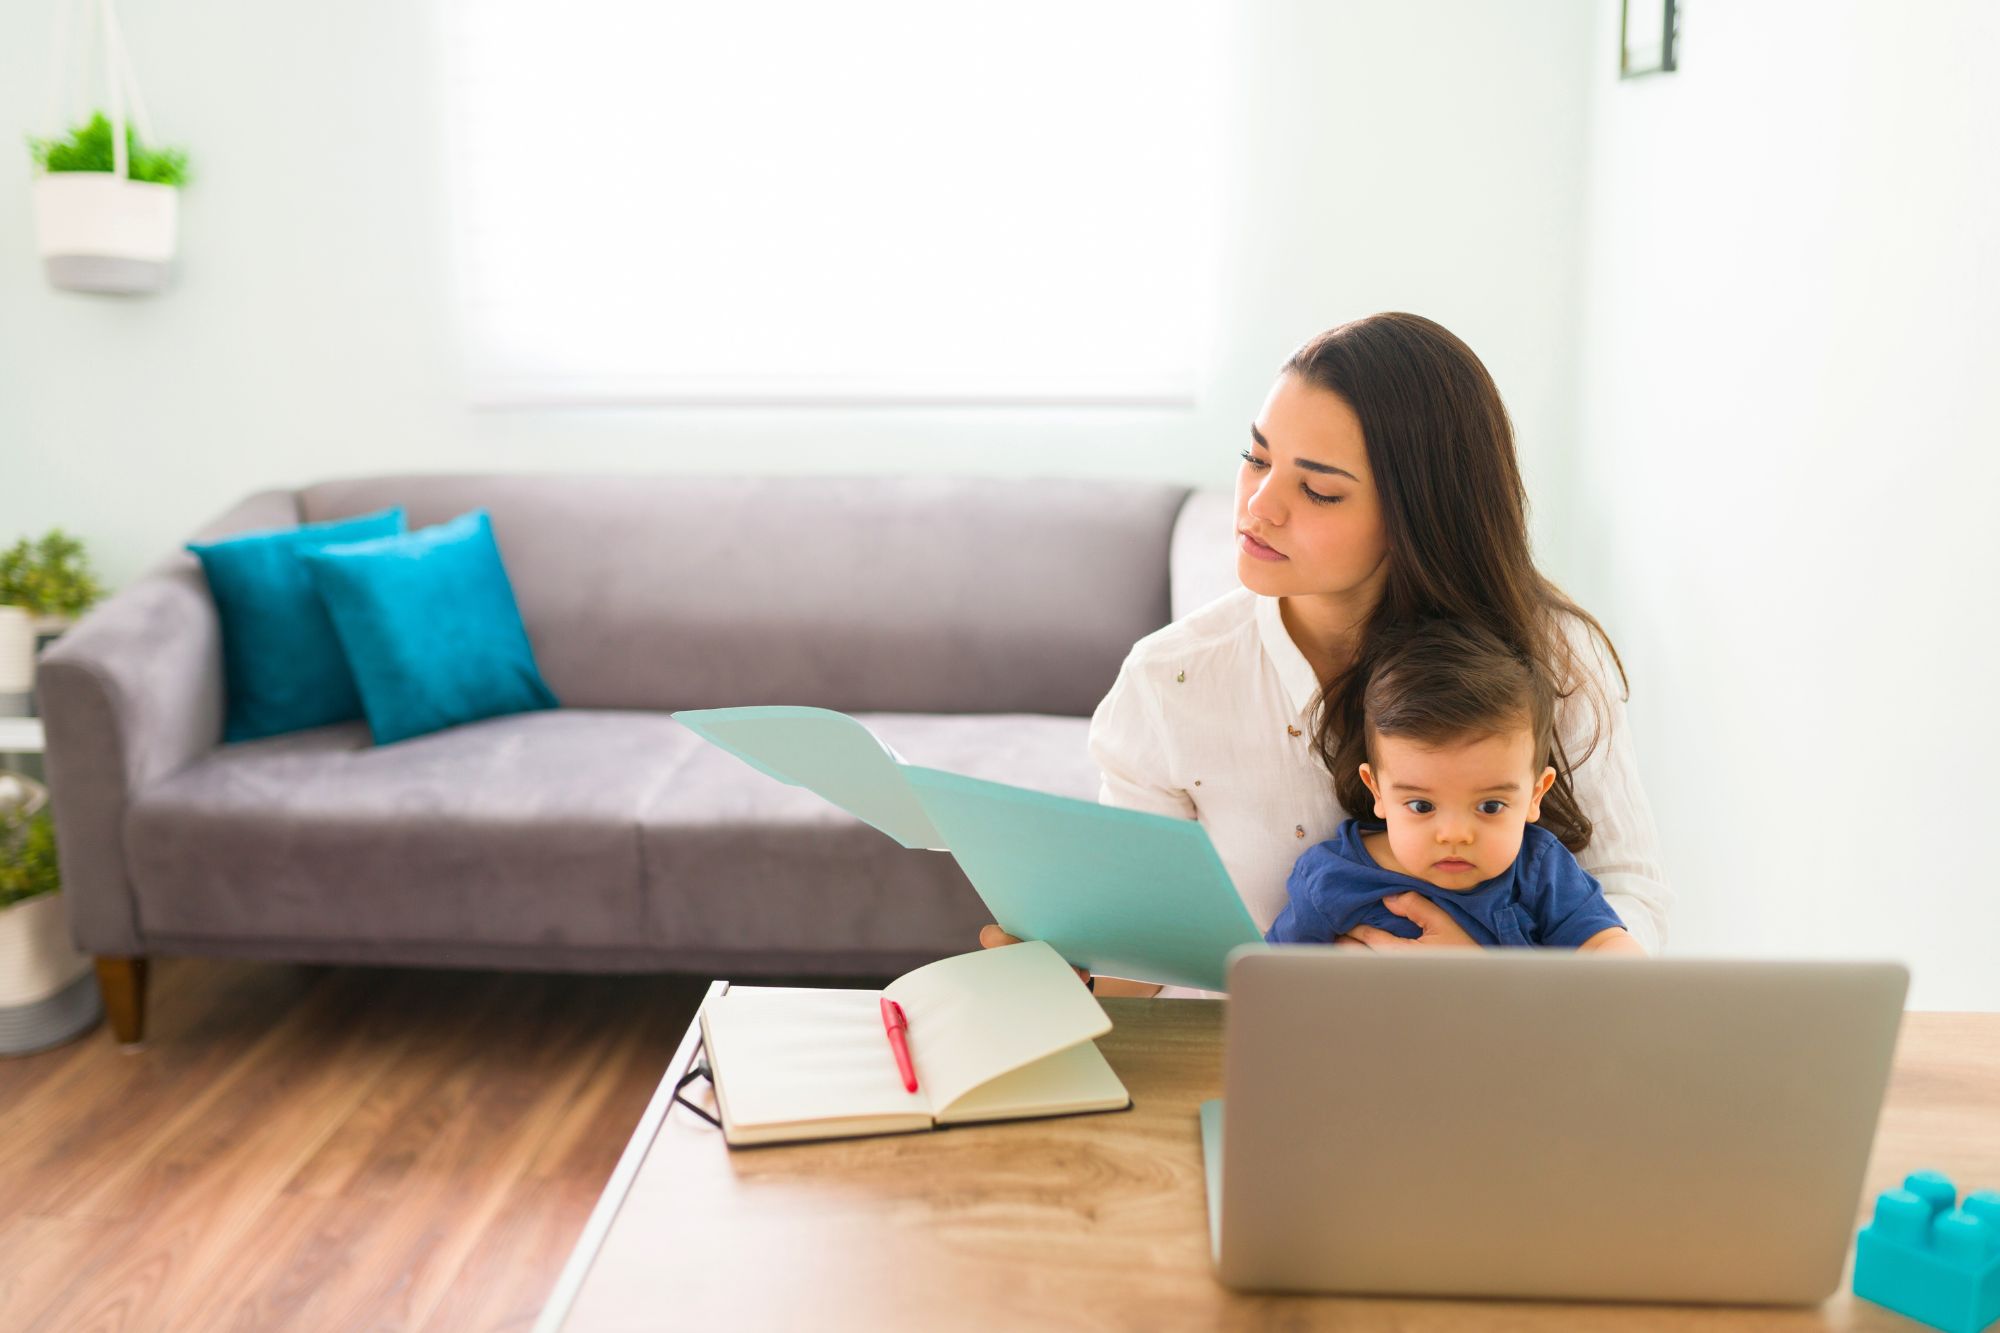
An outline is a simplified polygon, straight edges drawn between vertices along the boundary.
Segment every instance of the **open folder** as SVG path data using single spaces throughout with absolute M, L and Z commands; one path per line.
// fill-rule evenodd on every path
M 784 705 L 676 712 L 676 720 L 772 777 L 811 790 L 908 847 L 947 850 L 955 857 L 999 926 L 1016 937 L 1047 941 L 1067 960 L 1096 973 L 1219 991 L 1226 986 L 1226 956 L 1239 945 L 1260 945 L 1263 940 L 1200 823 L 1082 801 L 907 764 L 855 718 L 829 710 Z
M 1093 1043 L 1112 1023 L 1065 962 L 1044 942 L 1026 942 L 928 963 L 877 991 L 733 986 L 704 1004 L 700 1020 L 724 1135 L 730 1146 L 918 1131 L 946 1125 L 1125 1109 L 1130 1096 Z M 908 1024 L 904 1036 L 917 1087 L 907 1091 L 880 1004 L 884 997 L 900 1005 Z

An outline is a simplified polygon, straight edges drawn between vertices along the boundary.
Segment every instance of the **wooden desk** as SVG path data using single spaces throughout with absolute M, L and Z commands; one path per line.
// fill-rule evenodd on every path
M 1447 1329 L 1913 1329 L 1918 1327 L 1842 1292 L 1821 1307 L 1806 1310 L 1467 1302 L 1236 1295 L 1212 1278 L 1196 1106 L 1220 1092 L 1220 1002 L 1106 1000 L 1116 1028 L 1099 1045 L 1135 1097 L 1129 1113 L 965 1128 L 907 1136 L 727 1151 L 718 1131 L 657 1096 L 570 1262 L 539 1327 L 573 1333 L 636 1329 L 1293 1329 L 1391 1327 L 1411 1333 Z M 2000 1187 L 2000 1015 L 1908 1014 L 1855 1226 L 1866 1220 L 1875 1194 L 1922 1166 L 1945 1170 L 1962 1189 Z M 692 1030 L 663 1088 L 693 1054 Z

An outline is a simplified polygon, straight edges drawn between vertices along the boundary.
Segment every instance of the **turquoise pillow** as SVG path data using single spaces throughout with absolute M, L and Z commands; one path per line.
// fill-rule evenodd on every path
M 359 517 L 280 530 L 250 533 L 187 547 L 202 563 L 221 623 L 226 709 L 224 740 L 235 742 L 351 720 L 362 716 L 361 700 L 334 628 L 300 554 L 331 544 L 390 536 L 404 531 L 404 511 L 394 508 Z
M 538 671 L 486 511 L 476 510 L 445 523 L 402 535 L 321 548 L 303 556 L 344 648 L 376 743 L 385 744 L 490 717 L 559 706 Z

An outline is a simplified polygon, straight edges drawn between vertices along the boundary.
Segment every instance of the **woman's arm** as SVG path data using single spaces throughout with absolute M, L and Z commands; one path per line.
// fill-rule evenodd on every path
M 1300 857 L 1287 881 L 1287 902 L 1265 934 L 1266 941 L 1273 944 L 1296 943 L 1330 944 L 1341 934 L 1340 925 L 1352 918 L 1351 899 L 1339 916 L 1329 912 L 1325 904 L 1328 896 L 1338 895 L 1343 863 L 1327 842 L 1315 845 Z
M 1112 688 L 1095 710 L 1088 734 L 1088 748 L 1103 775 L 1099 803 L 1189 819 L 1197 817 L 1189 792 L 1168 785 L 1156 702 L 1149 699 L 1134 655 L 1128 655 Z M 1149 997 L 1160 993 L 1161 985 L 1105 976 L 1093 978 L 1080 967 L 1078 971 L 1096 995 Z M 980 932 L 981 947 L 993 948 L 1019 942 L 996 925 L 987 925 Z
M 1657 955 L 1667 938 L 1667 916 L 1674 897 L 1665 882 L 1652 812 L 1639 776 L 1619 677 L 1594 636 L 1580 620 L 1566 623 L 1579 667 L 1594 674 L 1588 688 L 1573 692 L 1562 704 L 1558 723 L 1564 747 L 1573 762 L 1596 734 L 1595 748 L 1571 773 L 1578 805 L 1593 822 L 1591 842 L 1577 857 L 1580 866 L 1599 882 L 1606 900 L 1644 952 Z
M 1188 790 L 1173 784 L 1164 745 L 1165 727 L 1158 701 L 1135 651 L 1124 662 L 1113 685 L 1094 711 L 1088 732 L 1087 747 L 1102 776 L 1099 803 L 1190 820 L 1197 818 L 1197 809 Z
M 1088 749 L 1102 773 L 1099 803 L 1192 820 L 1198 812 L 1188 790 L 1172 785 L 1164 745 L 1165 727 L 1156 698 L 1143 677 L 1136 650 L 1127 657 L 1114 684 L 1093 714 L 1088 735 Z M 1151 997 L 1161 993 L 1162 985 L 1101 975 L 1091 985 L 1098 996 Z
M 1074 969 L 1082 981 L 1098 996 L 1147 998 L 1158 994 L 1163 989 L 1160 985 L 1107 976 L 1093 976 L 1084 969 L 1079 967 Z M 982 948 L 997 948 L 1022 942 L 1017 938 L 1005 932 L 993 923 L 981 928 L 979 939 Z

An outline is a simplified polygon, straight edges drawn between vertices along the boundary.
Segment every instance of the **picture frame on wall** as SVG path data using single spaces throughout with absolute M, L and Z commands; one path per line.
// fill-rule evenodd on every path
M 1621 46 L 1620 79 L 1674 71 L 1676 67 L 1678 11 L 1676 0 L 1621 0 Z

